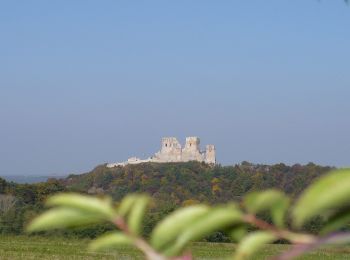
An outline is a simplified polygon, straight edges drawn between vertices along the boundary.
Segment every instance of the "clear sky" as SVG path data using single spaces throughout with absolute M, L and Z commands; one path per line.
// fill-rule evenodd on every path
M 203 0 L 147 1 L 9 1 L 0 2 L 0 175 L 21 174 L 63 174 L 84 172 L 103 162 L 123 161 L 132 156 L 147 157 L 159 149 L 161 136 L 177 136 L 183 143 L 186 136 L 200 136 L 203 146 L 209 143 L 216 144 L 218 161 L 225 166 L 246 160 L 256 163 L 307 163 L 311 161 L 323 165 L 350 166 L 350 7 L 341 0 L 208 1 Z

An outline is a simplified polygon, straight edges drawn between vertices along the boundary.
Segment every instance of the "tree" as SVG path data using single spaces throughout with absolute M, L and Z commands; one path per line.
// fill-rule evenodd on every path
M 226 231 L 231 237 L 239 242 L 233 258 L 237 260 L 248 259 L 266 244 L 281 240 L 285 240 L 292 244 L 291 248 L 275 258 L 282 260 L 291 259 L 322 245 L 330 245 L 350 242 L 350 232 L 338 233 L 333 232 L 341 229 L 350 222 L 350 211 L 348 200 L 350 193 L 350 168 L 331 172 L 319 179 L 304 191 L 294 204 L 290 203 L 291 199 L 284 193 L 275 189 L 253 192 L 245 196 L 241 204 L 231 202 L 224 205 L 210 207 L 206 205 L 198 204 L 181 208 L 172 212 L 156 224 L 154 219 L 149 219 L 147 227 L 151 234 L 149 238 L 142 237 L 142 224 L 151 198 L 146 195 L 134 194 L 126 196 L 116 208 L 109 198 L 98 198 L 76 194 L 62 194 L 51 197 L 47 202 L 52 208 L 34 220 L 28 227 L 28 231 L 32 232 L 107 222 L 114 224 L 119 230 L 103 235 L 92 242 L 89 248 L 96 250 L 121 245 L 133 245 L 143 252 L 147 259 L 191 259 L 191 255 L 186 252 L 187 245 L 191 242 L 207 238 L 215 240 L 224 238 L 222 231 Z M 324 224 L 318 234 L 306 233 L 299 231 L 306 225 L 310 225 L 316 218 L 322 218 Z M 263 213 L 268 213 L 270 222 L 258 217 Z M 287 226 L 287 216 L 291 216 L 291 226 Z M 151 231 L 150 227 L 155 226 Z
M 3 214 L 7 212 L 15 206 L 17 200 L 16 199 L 13 195 L 1 194 L 0 195 L 0 213 Z

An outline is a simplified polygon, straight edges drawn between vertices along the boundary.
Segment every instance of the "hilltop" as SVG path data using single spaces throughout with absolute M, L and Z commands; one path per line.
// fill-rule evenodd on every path
M 31 184 L 20 184 L 6 181 L 0 178 L 0 198 L 5 203 L 0 203 L 0 234 L 18 234 L 23 233 L 23 228 L 34 216 L 43 211 L 46 198 L 51 195 L 58 192 L 76 192 L 111 196 L 114 200 L 119 201 L 128 193 L 143 192 L 151 195 L 154 202 L 145 221 L 144 233 L 148 234 L 156 222 L 169 212 L 181 206 L 193 204 L 200 202 L 211 204 L 216 204 L 231 201 L 240 201 L 241 197 L 248 192 L 270 188 L 279 188 L 293 197 L 298 196 L 302 190 L 316 178 L 332 169 L 331 167 L 324 167 L 313 164 L 288 166 L 283 164 L 269 165 L 258 165 L 245 162 L 232 166 L 214 166 L 199 162 L 189 162 L 185 163 L 147 163 L 109 168 L 105 165 L 100 165 L 91 171 L 80 175 L 70 175 L 66 178 L 60 179 L 51 178 L 46 182 Z M 55 234 L 93 237 L 113 227 L 106 225 L 94 227 L 89 229 L 68 231 L 63 233 L 53 233 Z M 226 237 L 217 234 L 209 241 L 225 241 Z M 316 222 L 306 228 L 310 230 L 317 230 L 321 223 Z
M 109 168 L 105 165 L 101 165 L 89 172 L 81 175 L 70 175 L 63 182 L 66 189 L 93 194 L 110 194 L 115 200 L 119 200 L 128 193 L 133 192 L 144 192 L 150 194 L 155 200 L 172 202 L 178 205 L 197 201 L 211 203 L 219 203 L 231 200 L 238 200 L 241 196 L 250 191 L 261 190 L 269 188 L 278 188 L 293 196 L 298 195 L 309 183 L 322 174 L 329 171 L 331 168 L 316 165 L 312 163 L 303 166 L 298 164 L 292 166 L 288 166 L 283 164 L 269 165 L 252 164 L 247 162 L 238 165 L 230 166 L 211 166 L 207 164 L 193 161 L 185 163 L 146 163 L 121 167 Z

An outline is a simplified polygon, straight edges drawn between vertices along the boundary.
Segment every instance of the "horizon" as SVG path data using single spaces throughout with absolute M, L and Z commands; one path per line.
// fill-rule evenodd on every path
M 186 136 L 199 136 L 202 144 L 215 144 L 218 164 L 232 165 L 245 161 L 260 164 L 272 164 L 283 163 L 287 165 L 313 163 L 326 166 L 350 167 L 350 114 L 350 79 L 349 66 L 350 60 L 349 7 L 342 0 L 327 2 L 298 0 L 291 2 L 271 1 L 265 4 L 256 0 L 247 2 L 180 1 L 171 3 L 155 1 L 145 3 L 64 1 L 53 3 L 42 1 L 18 3 L 9 1 L 0 4 L 0 27 L 2 34 L 0 45 L 0 176 L 22 175 L 39 176 L 51 174 L 62 175 L 87 172 L 97 165 L 110 162 L 124 161 L 132 156 L 146 158 L 159 150 L 161 136 L 176 136 L 182 144 Z
M 27 178 L 38 177 L 38 178 L 43 177 L 60 177 L 65 178 L 71 174 L 76 175 L 80 175 L 91 172 L 92 171 L 97 167 L 102 165 L 106 165 L 108 163 L 103 163 L 105 164 L 100 164 L 96 165 L 92 168 L 84 172 L 80 172 L 60 173 L 36 174 L 18 174 L 4 175 L 0 175 L 0 178 L 5 178 L 3 179 L 9 180 L 9 178 L 23 177 Z M 296 165 L 305 166 L 312 164 L 323 167 L 328 167 L 343 168 L 330 165 L 327 165 L 317 164 L 313 162 L 308 162 L 304 164 L 297 163 L 293 164 L 287 164 L 282 162 L 278 162 L 271 164 L 256 163 L 248 161 L 242 161 L 233 164 L 229 164 L 225 165 L 219 163 L 215 164 L 221 167 L 233 167 L 237 165 L 242 165 L 243 163 L 247 163 L 258 166 L 272 166 L 276 165 L 283 164 L 288 167 L 292 167 Z M 186 162 L 166 162 L 160 163 L 158 162 L 160 164 L 169 164 L 173 163 L 177 164 L 188 163 Z M 145 162 L 141 164 L 158 163 L 156 162 Z M 136 165 L 140 165 L 140 164 L 136 164 Z M 125 167 L 127 166 L 123 166 L 121 167 Z

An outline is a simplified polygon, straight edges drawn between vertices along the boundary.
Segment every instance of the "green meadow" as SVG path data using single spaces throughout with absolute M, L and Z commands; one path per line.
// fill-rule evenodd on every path
M 83 239 L 79 240 L 77 239 L 45 237 L 11 236 L 0 236 L 0 259 L 9 259 L 13 260 L 22 259 L 91 259 L 143 259 L 141 253 L 132 247 L 124 247 L 104 252 L 98 253 L 88 252 L 86 249 L 89 240 Z M 194 259 L 226 259 L 231 256 L 235 248 L 235 244 L 207 243 L 193 243 L 190 248 L 193 253 Z M 350 246 L 346 247 L 340 247 L 324 248 L 304 256 L 299 259 L 313 259 L 317 260 L 328 259 L 350 259 Z M 268 245 L 253 259 L 266 259 L 277 254 L 289 247 L 286 245 Z

